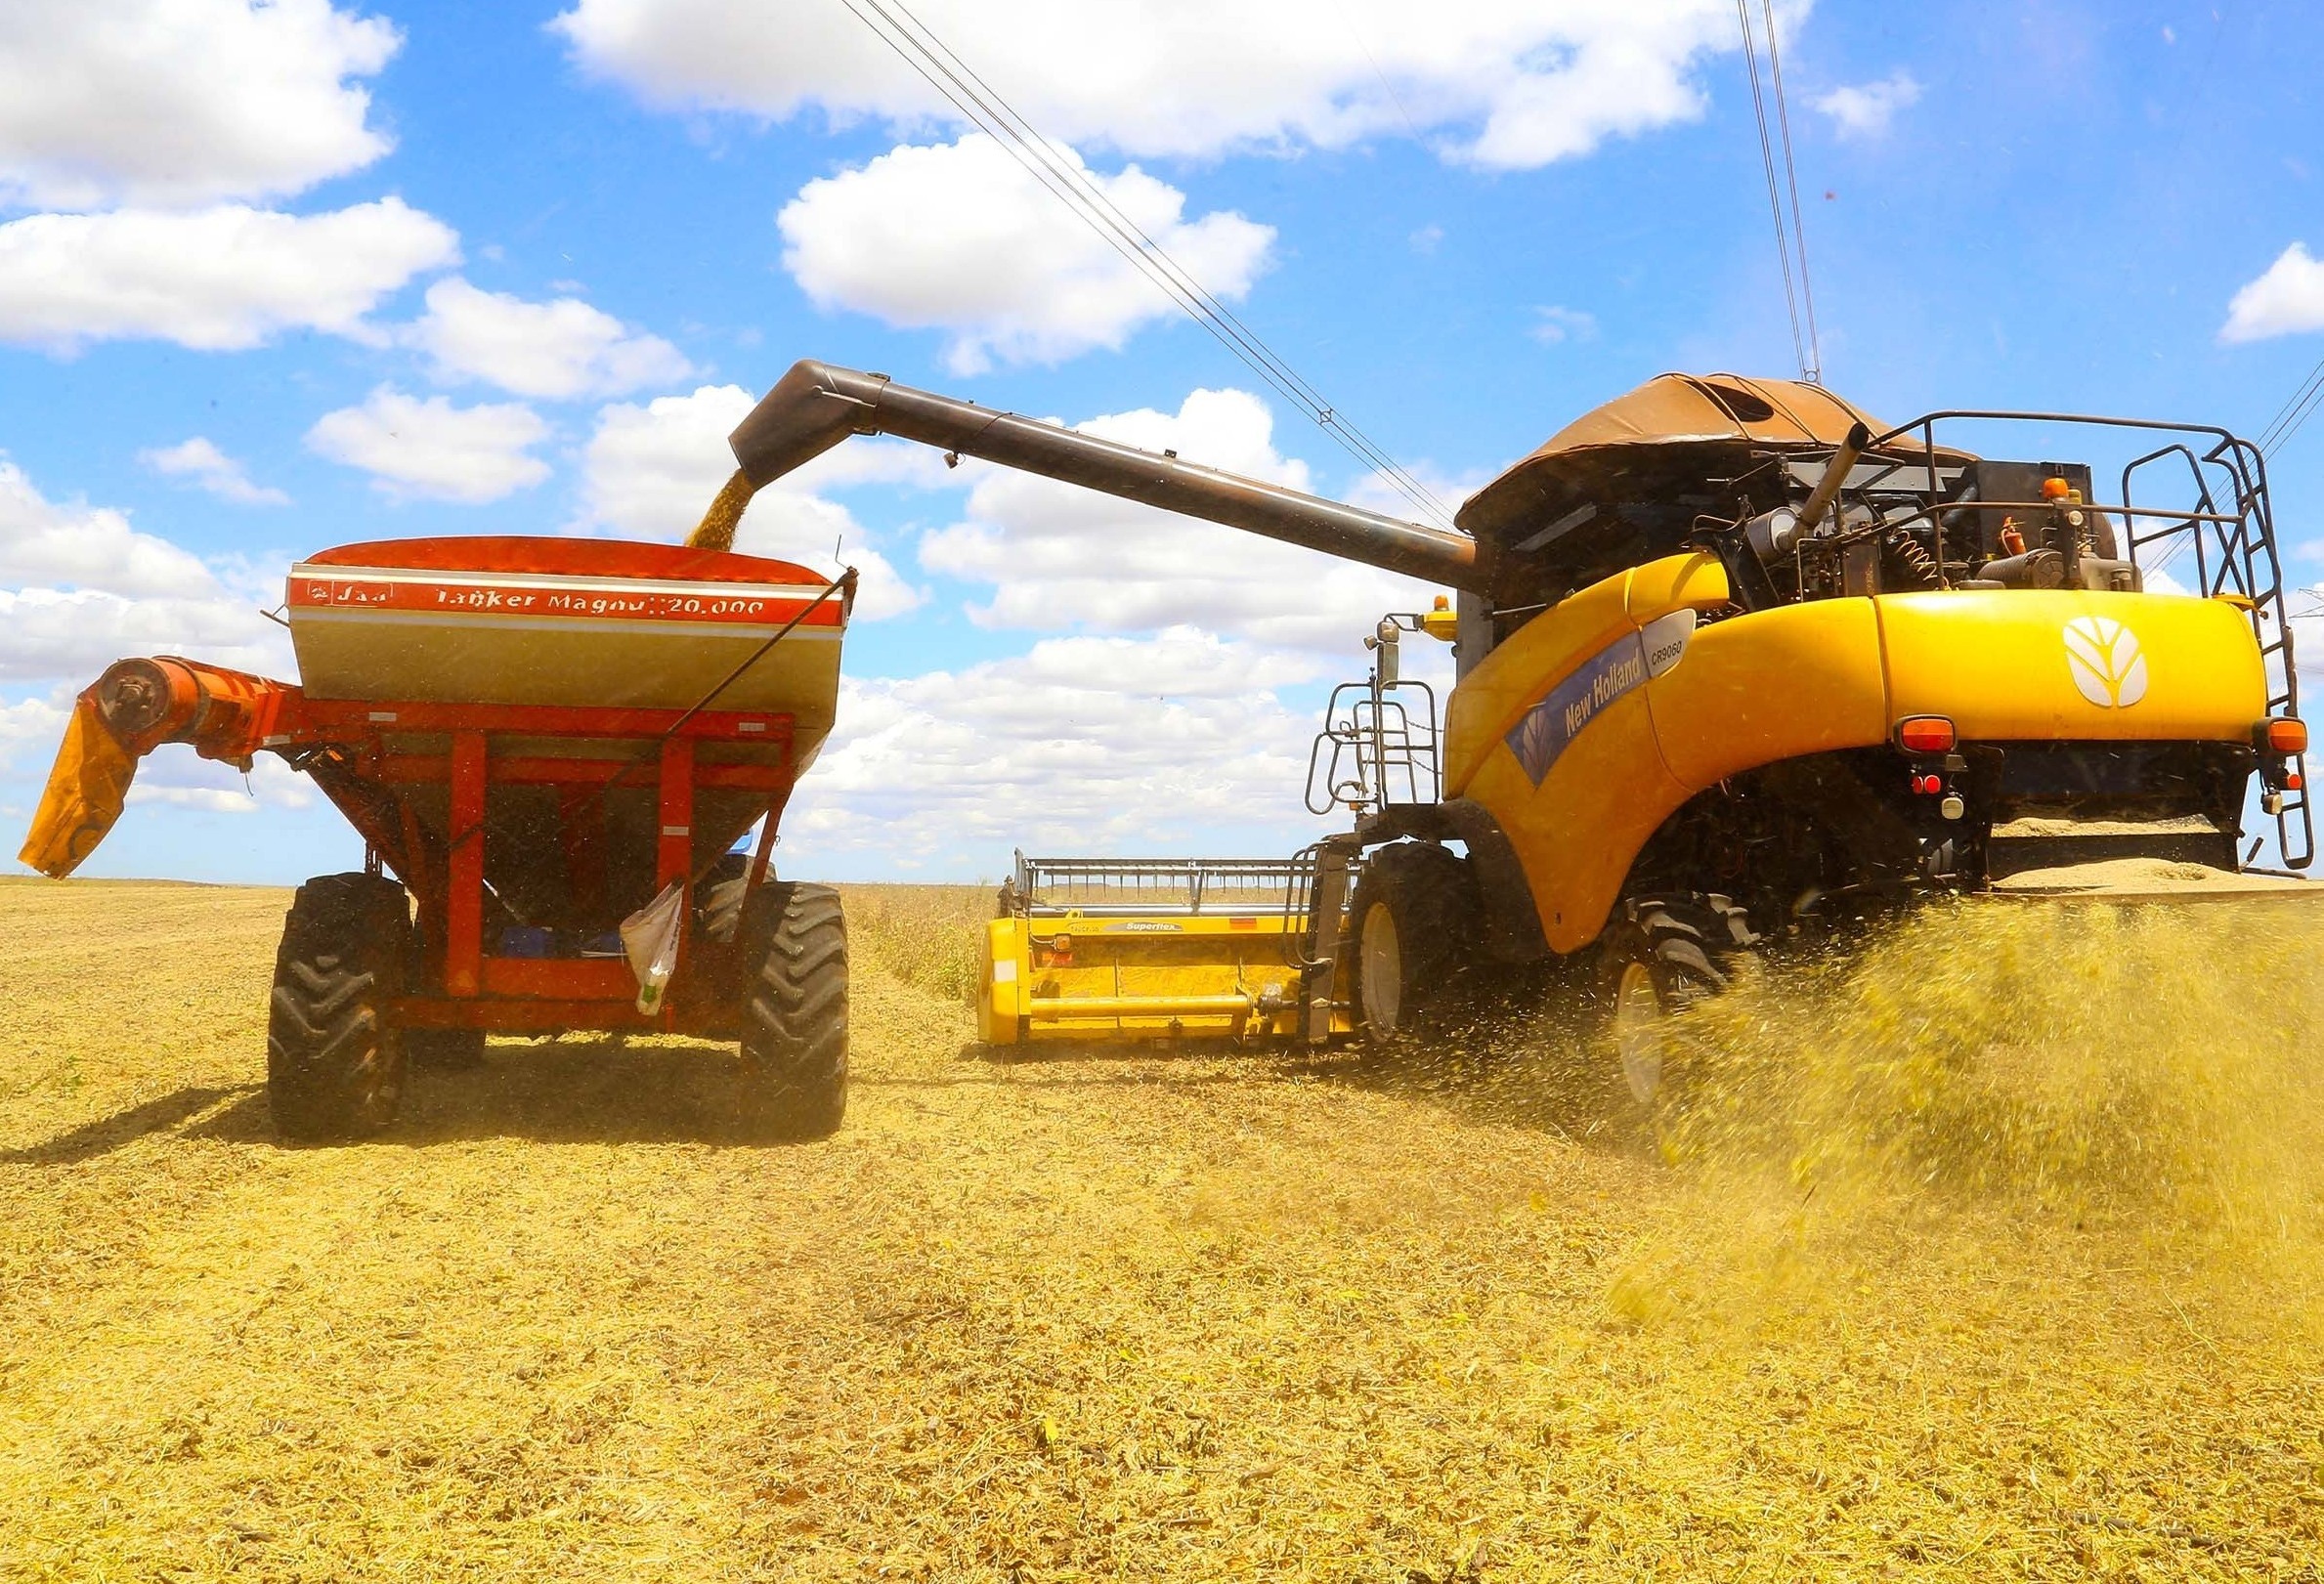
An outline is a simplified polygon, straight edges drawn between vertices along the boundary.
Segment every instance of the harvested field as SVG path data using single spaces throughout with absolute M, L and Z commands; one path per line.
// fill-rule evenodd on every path
M 170 885 L 0 883 L 0 1574 L 10 1578 L 951 1579 L 2314 1578 L 2324 1547 L 2323 929 L 2297 904 L 2146 910 L 2025 905 L 1927 916 L 1847 963 L 1807 963 L 1746 982 L 1687 1040 L 1700 1099 L 1649 1147 L 1590 1122 L 1600 1091 L 1562 1035 L 1495 1036 L 1423 1064 L 1102 1049 L 999 1063 L 974 1054 L 956 968 L 982 894 L 858 892 L 854 1107 L 839 1136 L 799 1148 L 709 1145 L 680 1098 L 716 1049 L 680 1042 L 496 1042 L 483 1070 L 424 1074 L 403 1123 L 367 1146 L 292 1151 L 271 1141 L 262 1093 L 264 991 L 285 893 Z

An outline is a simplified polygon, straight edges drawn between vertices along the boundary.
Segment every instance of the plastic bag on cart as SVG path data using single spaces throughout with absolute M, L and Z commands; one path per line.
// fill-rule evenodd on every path
M 668 982 L 674 971 L 683 933 L 685 886 L 674 879 L 651 902 L 623 920 L 619 930 L 625 956 L 640 986 L 636 1006 L 639 1013 L 650 1015 L 659 1009 Z

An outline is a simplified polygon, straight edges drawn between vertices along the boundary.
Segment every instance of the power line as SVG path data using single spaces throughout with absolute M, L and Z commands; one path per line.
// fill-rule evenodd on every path
M 1425 514 L 1449 523 L 1448 511 L 1426 488 L 1344 417 L 1151 237 L 1113 203 L 1077 161 L 1065 156 L 898 0 L 841 0 L 848 8 L 1066 205 L 1289 401 L 1300 407 L 1361 463 L 1379 473 Z M 866 6 L 891 27 L 919 58 L 864 15 Z
M 2300 386 L 2278 410 L 2257 443 L 2263 456 L 2278 450 L 2299 430 L 2324 398 L 2324 360 L 2320 360 Z
M 1757 53 L 1747 0 L 1736 1 L 1764 170 L 1771 216 L 1774 225 L 1785 295 L 1796 360 L 1804 379 L 1808 374 L 1811 362 L 1803 329 L 1792 269 L 1790 239 L 1786 231 L 1758 65 Z
M 1077 160 L 1065 155 L 972 69 L 899 0 L 840 0 L 843 6 L 977 127 L 991 137 L 1040 184 L 1279 394 L 1302 409 L 1363 466 L 1376 472 L 1427 517 L 1448 524 L 1451 516 L 1444 504 L 1332 406 L 1105 194 Z
M 1772 0 L 1761 0 L 1767 40 L 1766 49 L 1769 62 L 1780 129 L 1802 304 L 1806 319 L 1808 358 L 1805 370 L 1807 382 L 1820 385 L 1822 371 L 1819 334 L 1814 305 L 1791 137 Z

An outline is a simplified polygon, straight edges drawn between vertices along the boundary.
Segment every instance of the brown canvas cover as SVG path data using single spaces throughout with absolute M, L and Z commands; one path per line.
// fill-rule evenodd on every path
M 1737 469 L 1756 450 L 1824 450 L 1837 445 L 1859 421 L 1876 437 L 1890 427 L 1823 387 L 1792 380 L 1755 379 L 1729 373 L 1662 373 L 1573 421 L 1469 499 L 1457 516 L 1458 527 L 1482 537 L 1498 537 L 1519 525 L 1538 524 L 1588 500 L 1632 488 L 1644 490 Z M 1900 436 L 1883 452 L 1919 452 L 1918 440 Z

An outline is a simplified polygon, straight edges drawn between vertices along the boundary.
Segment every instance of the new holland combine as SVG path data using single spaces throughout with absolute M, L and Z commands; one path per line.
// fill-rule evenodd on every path
M 2218 428 L 2048 413 L 1940 411 L 1891 428 L 1815 385 L 1665 374 L 1575 421 L 1467 501 L 1449 532 L 1373 513 L 817 363 L 796 364 L 731 438 L 747 493 L 855 434 L 891 434 L 1452 586 L 1438 610 L 1382 621 L 1372 677 L 1336 700 L 1311 774 L 1311 808 L 1351 810 L 1355 826 L 1289 862 L 1021 860 L 991 927 L 981 1023 L 987 1041 L 1184 1033 L 1395 1039 L 1442 1020 L 1482 975 L 1594 951 L 1602 960 L 1626 1077 L 1644 1098 L 1659 1082 L 1659 1015 L 1724 985 L 1737 954 L 1933 894 L 1980 892 L 2041 871 L 2070 888 L 2111 859 L 2166 860 L 2236 876 L 2259 848 L 2244 827 L 2253 792 L 2288 871 L 2313 857 L 2292 652 L 2261 455 Z M 1399 674 L 1399 642 L 1415 631 L 1452 639 L 1458 676 L 1440 725 L 1433 696 Z M 2123 454 L 2102 499 L 2087 460 L 1995 460 L 1947 442 L 1964 429 L 2003 437 L 2044 457 L 2076 441 Z

